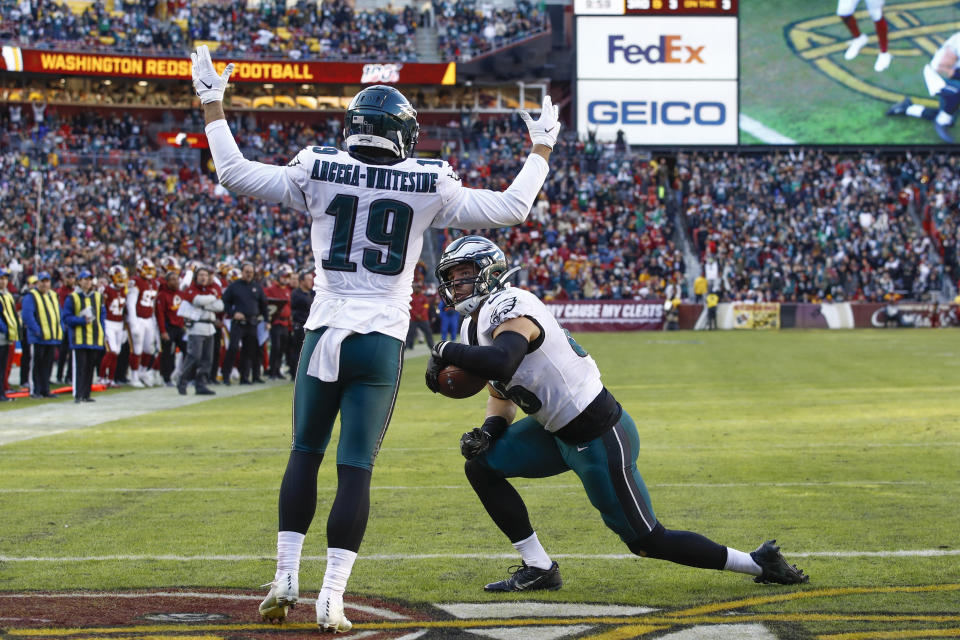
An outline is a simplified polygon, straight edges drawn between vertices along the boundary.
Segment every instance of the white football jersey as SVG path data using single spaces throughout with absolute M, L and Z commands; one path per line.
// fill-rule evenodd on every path
M 948 38 L 940 48 L 934 55 L 931 62 L 931 66 L 935 69 L 939 66 L 941 60 L 948 50 L 956 57 L 956 61 L 953 66 L 954 70 L 960 69 L 960 32 L 957 32 Z
M 599 370 L 595 362 L 559 324 L 553 315 L 535 295 L 523 289 L 508 287 L 489 297 L 479 309 L 475 331 L 472 317 L 466 318 L 461 328 L 460 343 L 484 346 L 491 346 L 495 329 L 510 318 L 527 317 L 536 323 L 541 330 L 538 348 L 526 355 L 511 379 L 506 382 L 490 381 L 496 390 L 538 421 L 550 432 L 555 432 L 568 424 L 584 411 L 603 389 Z
M 402 340 L 406 338 L 414 271 L 422 249 L 423 234 L 429 227 L 470 229 L 510 226 L 524 220 L 546 176 L 548 165 L 541 157 L 531 154 L 514 183 L 503 193 L 463 187 L 456 173 L 446 161 L 410 158 L 391 165 L 367 164 L 334 147 L 312 147 L 304 149 L 284 168 L 244 160 L 223 119 L 208 125 L 206 129 L 218 175 L 228 189 L 290 206 L 312 216 L 311 243 L 316 263 L 315 298 L 305 328 L 334 327 L 361 333 L 377 331 Z

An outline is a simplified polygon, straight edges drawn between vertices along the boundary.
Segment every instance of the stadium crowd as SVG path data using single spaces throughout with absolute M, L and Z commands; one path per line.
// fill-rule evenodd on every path
M 524 38 L 544 30 L 546 23 L 545 14 L 527 0 L 517 0 L 516 10 L 498 9 L 488 14 L 481 10 L 476 0 L 434 0 L 439 48 L 444 58 L 450 60 L 466 60 Z
M 932 154 L 924 158 L 903 153 L 887 156 L 871 154 L 850 155 L 814 150 L 754 154 L 708 153 L 679 154 L 676 167 L 677 197 L 684 212 L 685 224 L 711 287 L 728 298 L 769 301 L 882 300 L 901 298 L 924 299 L 928 292 L 940 290 L 940 271 L 930 236 L 918 225 L 910 207 L 930 192 L 930 181 L 945 159 Z M 951 228 L 954 248 L 957 229 Z
M 143 54 L 186 55 L 197 41 L 216 43 L 218 54 L 241 58 L 254 56 L 285 57 L 296 59 L 357 60 L 411 62 L 417 59 L 415 35 L 418 26 L 433 16 L 437 26 L 441 53 L 450 60 L 476 55 L 545 29 L 544 14 L 523 0 L 514 8 L 485 12 L 472 0 L 433 0 L 422 13 L 409 4 L 395 10 L 392 6 L 371 11 L 357 11 L 345 0 L 334 0 L 320 3 L 315 0 L 300 0 L 288 8 L 285 0 L 263 0 L 252 7 L 246 0 L 211 3 L 182 0 L 160 3 L 155 0 L 125 0 L 109 12 L 101 0 L 97 0 L 75 14 L 67 3 L 56 0 L 0 0 L 0 41 L 52 49 L 66 45 L 81 51 L 100 50 Z
M 699 152 L 679 155 L 670 161 L 645 158 L 568 134 L 560 140 L 553 167 L 526 223 L 506 230 L 478 230 L 505 247 L 519 271 L 518 282 L 545 299 L 694 299 L 682 244 L 689 241 L 712 290 L 727 300 L 799 301 L 920 299 L 940 287 L 941 276 L 957 277 L 960 224 L 956 195 L 960 180 L 955 159 L 945 156 L 845 154 L 812 150 L 764 153 Z M 36 278 L 46 273 L 65 306 L 69 275 L 89 271 L 101 288 L 108 287 L 117 268 L 145 277 L 136 266 L 144 260 L 160 265 L 218 265 L 214 283 L 222 289 L 230 284 L 229 269 L 251 262 L 251 278 L 276 287 L 283 272 L 290 290 L 298 287 L 289 277 L 312 264 L 307 227 L 297 213 L 232 195 L 200 168 L 157 168 L 147 161 L 151 144 L 134 118 L 87 113 L 63 118 L 50 108 L 21 113 L 15 127 L 8 112 L 0 122 L 4 152 L 0 156 L 0 264 L 20 306 Z M 467 186 L 504 189 L 524 158 L 527 144 L 521 120 L 513 116 L 491 119 L 468 118 L 458 124 L 461 135 L 443 151 Z M 337 144 L 340 120 L 295 125 L 258 121 L 252 114 L 230 121 L 246 156 L 281 165 L 307 144 Z M 78 152 L 130 150 L 126 164 L 93 168 L 60 166 L 60 159 Z M 418 322 L 432 323 L 439 312 L 426 265 L 418 271 L 415 310 Z M 267 323 L 255 338 L 265 343 L 273 313 L 257 312 L 256 324 Z M 434 255 L 452 238 L 448 230 L 435 230 Z M 253 348 L 246 349 L 248 379 L 254 379 Z M 925 230 L 913 217 L 913 210 L 926 213 Z M 39 230 L 35 222 L 37 207 L 44 213 Z M 225 378 L 220 368 L 207 379 Z M 144 367 L 160 369 L 159 358 Z

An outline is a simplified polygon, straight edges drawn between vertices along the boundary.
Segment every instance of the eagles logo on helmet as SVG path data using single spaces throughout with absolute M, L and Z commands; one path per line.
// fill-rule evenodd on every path
M 507 277 L 519 268 L 514 268 L 508 272 L 505 254 L 497 245 L 488 239 L 478 236 L 464 236 L 454 241 L 446 247 L 435 270 L 435 274 L 439 282 L 439 293 L 445 304 L 454 308 L 462 315 L 467 316 L 476 311 L 491 294 L 503 288 Z M 448 273 L 454 266 L 469 263 L 476 265 L 478 273 L 473 277 L 454 280 L 448 277 Z M 460 284 L 473 283 L 473 294 L 458 301 L 455 289 Z
M 401 92 L 392 87 L 384 85 L 374 85 L 361 90 L 351 101 L 345 113 L 343 134 L 347 151 L 362 161 L 373 164 L 386 164 L 409 158 L 413 153 L 419 137 L 419 125 L 416 119 L 417 112 Z

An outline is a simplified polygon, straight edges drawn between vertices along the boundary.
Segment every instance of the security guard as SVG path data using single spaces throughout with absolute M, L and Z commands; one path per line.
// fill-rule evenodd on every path
M 13 401 L 6 396 L 10 366 L 12 362 L 15 345 L 19 337 L 19 321 L 13 296 L 8 290 L 9 273 L 0 267 L 0 402 Z
M 49 385 L 50 377 L 55 359 L 56 349 L 63 337 L 57 292 L 51 290 L 51 278 L 48 272 L 39 272 L 37 284 L 25 294 L 22 301 L 22 317 L 26 332 L 26 338 L 31 352 L 32 376 L 30 387 L 30 398 L 53 397 Z
M 104 349 L 104 324 L 105 310 L 102 293 L 94 288 L 92 274 L 89 270 L 83 268 L 78 275 L 79 289 L 67 296 L 63 313 L 63 320 L 72 351 L 73 393 L 75 403 L 95 401 L 90 396 L 93 376 L 100 354 Z

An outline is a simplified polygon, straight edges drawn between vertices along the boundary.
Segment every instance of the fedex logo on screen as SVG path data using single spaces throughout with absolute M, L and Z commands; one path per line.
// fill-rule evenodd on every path
M 704 64 L 703 53 L 706 45 L 696 46 L 681 44 L 682 35 L 661 35 L 658 41 L 645 47 L 641 44 L 631 44 L 623 43 L 625 36 L 621 34 L 610 34 L 608 38 L 608 63 L 615 64 L 619 55 L 627 64 L 638 64 L 645 61 L 650 64 Z

